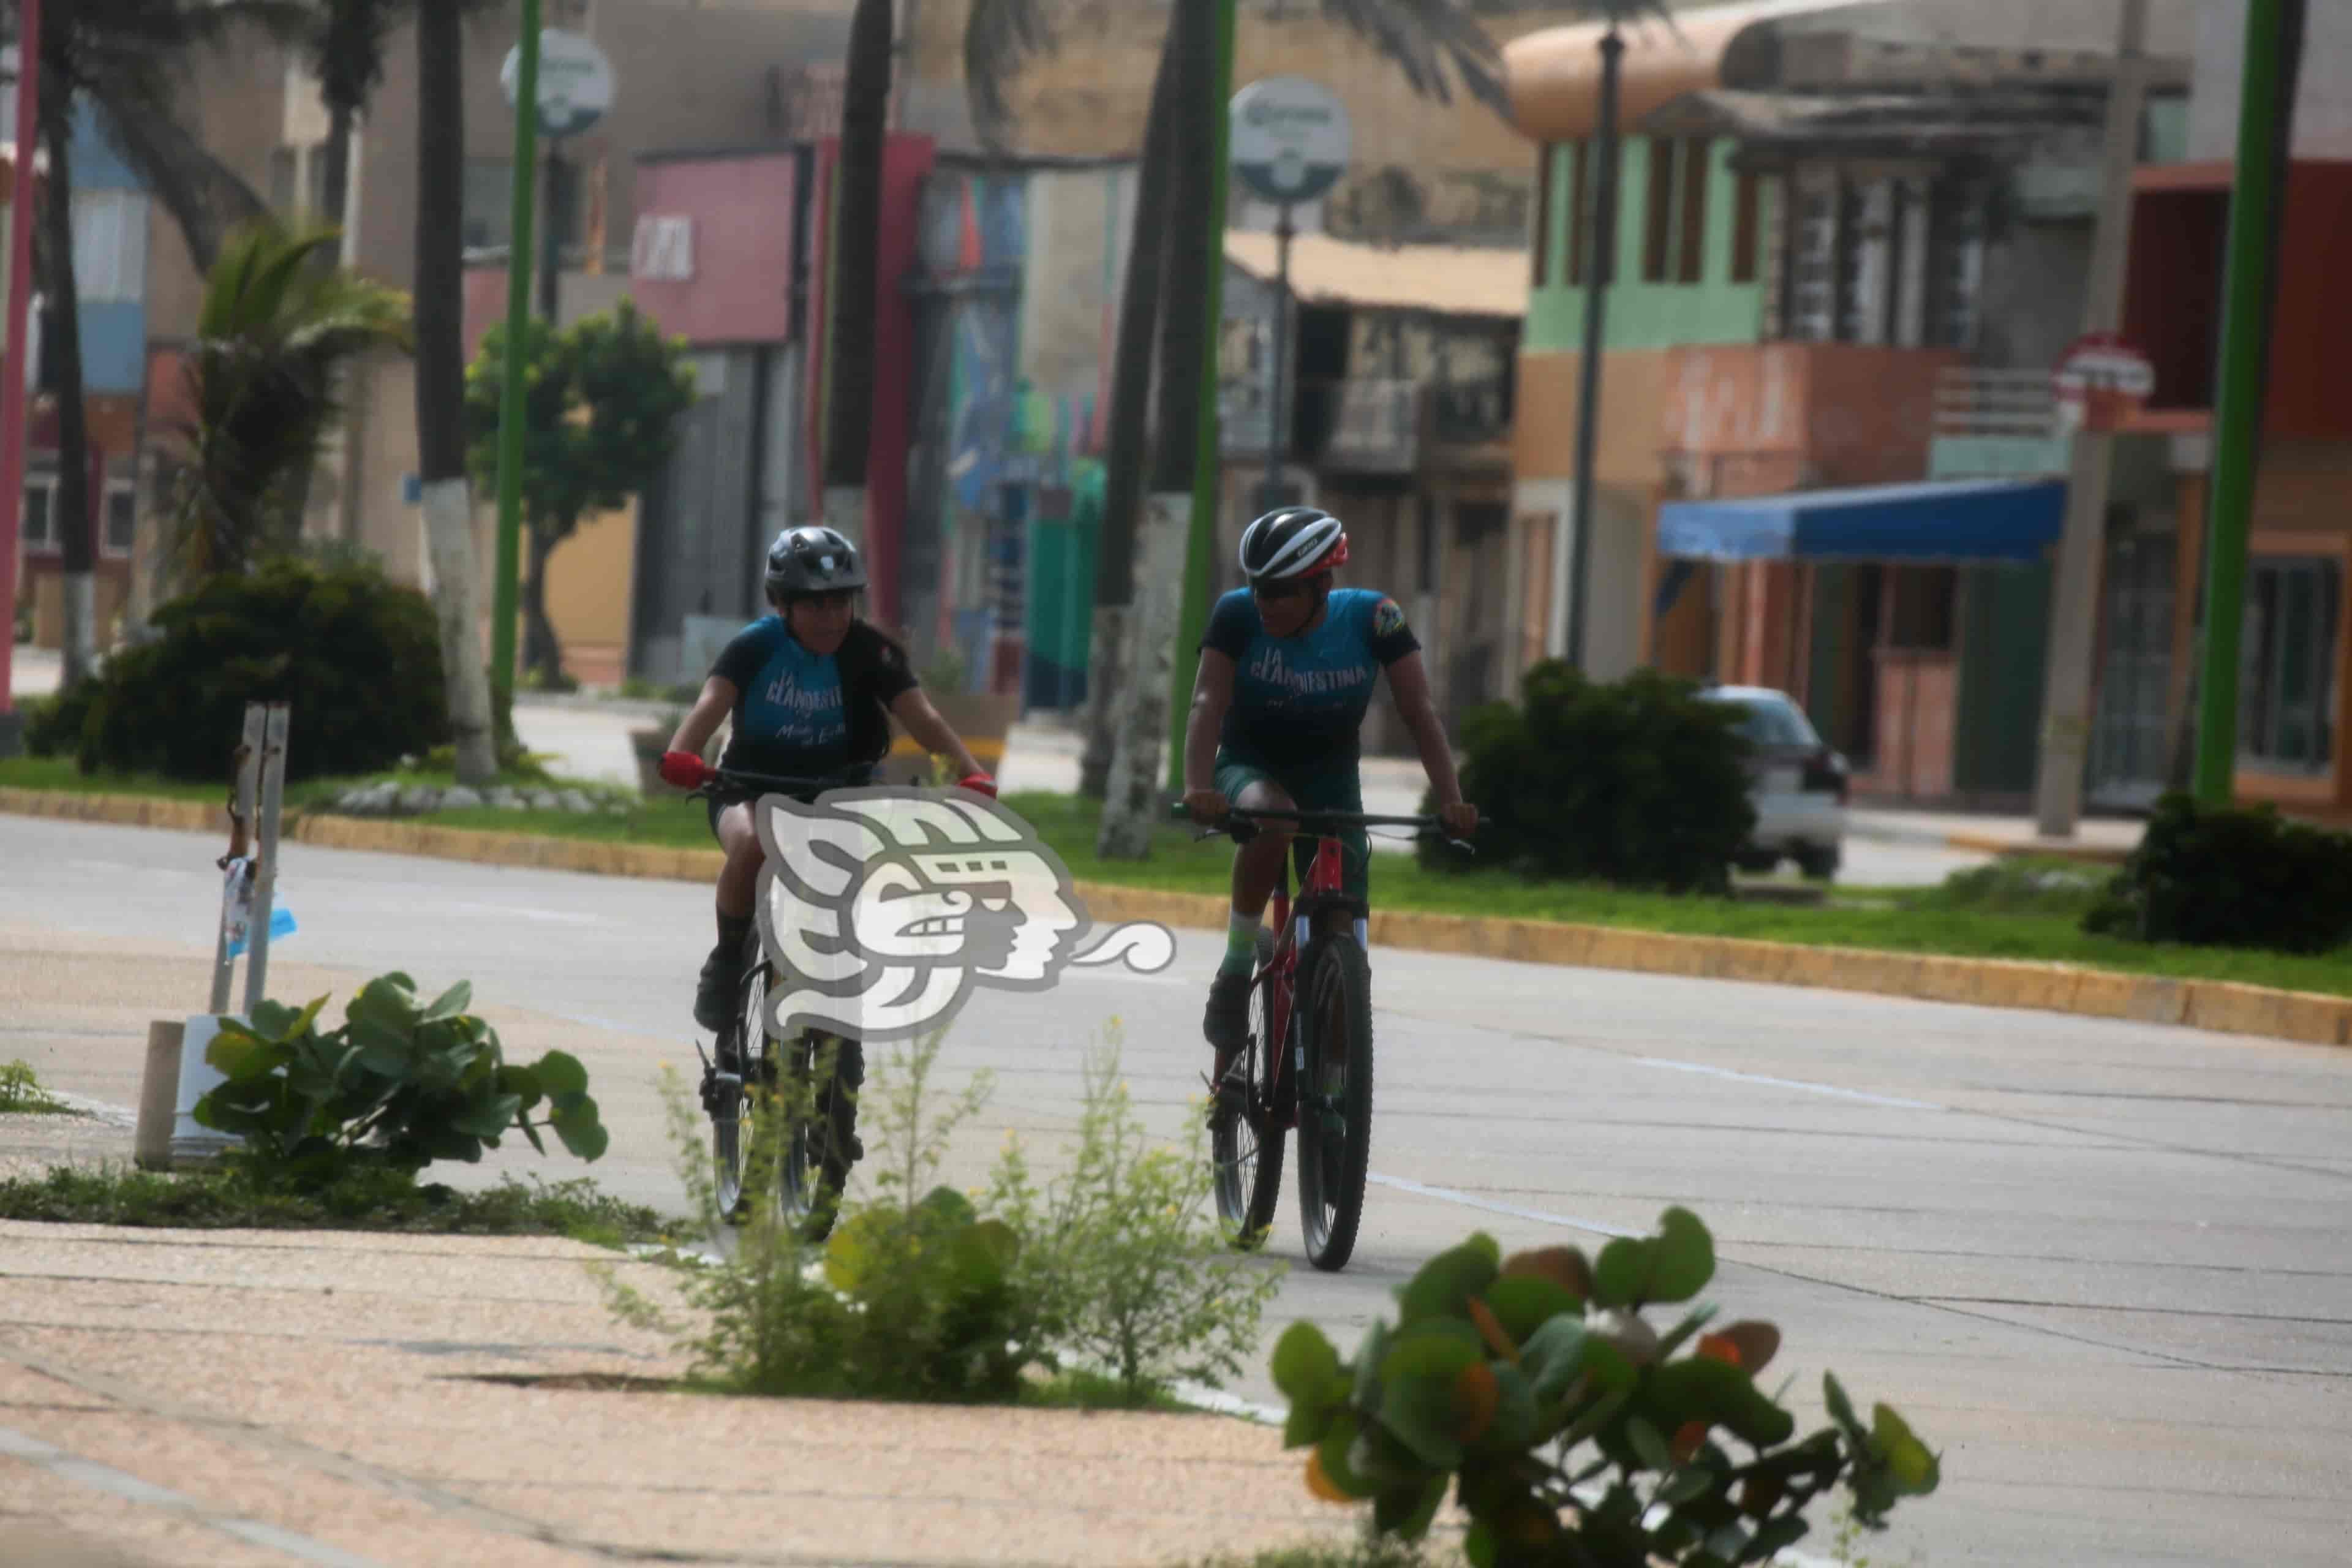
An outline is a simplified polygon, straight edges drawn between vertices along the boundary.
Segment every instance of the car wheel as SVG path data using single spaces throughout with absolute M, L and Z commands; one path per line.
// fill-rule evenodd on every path
M 1813 847 L 1799 851 L 1795 858 L 1801 875 L 1808 879 L 1819 881 L 1833 880 L 1841 866 L 1842 856 L 1839 847 Z

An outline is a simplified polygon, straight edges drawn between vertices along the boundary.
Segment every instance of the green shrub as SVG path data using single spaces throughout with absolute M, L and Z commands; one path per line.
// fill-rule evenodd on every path
M 1900 1498 L 1933 1492 L 1940 1464 L 1892 1408 L 1880 1404 L 1864 1427 L 1832 1374 L 1822 1380 L 1831 1425 L 1793 1444 L 1794 1418 L 1753 1382 L 1780 1343 L 1773 1325 L 1749 1321 L 1699 1337 L 1712 1309 L 1695 1309 L 1663 1337 L 1641 1317 L 1644 1305 L 1691 1300 L 1714 1275 L 1712 1237 L 1687 1210 L 1667 1208 L 1656 1237 L 1612 1240 L 1591 1262 L 1572 1247 L 1502 1256 L 1486 1234 L 1433 1259 L 1401 1290 L 1398 1326 L 1376 1321 L 1350 1364 L 1312 1323 L 1296 1323 L 1276 1345 L 1271 1371 L 1290 1403 L 1285 1445 L 1309 1448 L 1306 1480 L 1315 1494 L 1335 1501 L 1370 1500 L 1377 1532 L 1421 1539 L 1451 1485 L 1471 1521 L 1465 1553 L 1476 1568 L 1678 1563 L 1693 1568 L 1767 1562 L 1807 1533 L 1806 1508 L 1842 1480 L 1850 1489 L 1853 1519 L 1875 1529 Z
M 1519 705 L 1491 704 L 1470 712 L 1464 721 L 1463 793 L 1482 814 L 1475 862 L 1432 840 L 1421 847 L 1423 866 L 1453 870 L 1499 864 L 1546 879 L 1603 880 L 1619 886 L 1679 892 L 1728 890 L 1730 860 L 1753 827 L 1736 710 L 1705 700 L 1695 684 L 1643 670 L 1617 683 L 1597 683 L 1557 660 L 1529 669 Z
M 978 1204 L 935 1181 L 952 1133 L 985 1103 L 985 1074 L 938 1111 L 931 1079 L 940 1039 L 936 1036 L 879 1063 L 860 1099 L 861 1122 L 875 1150 L 865 1171 L 872 1188 L 845 1201 L 832 1237 L 820 1249 L 781 1221 L 773 1204 L 753 1205 L 728 1258 L 666 1256 L 698 1321 L 681 1323 L 601 1269 L 614 1308 L 631 1321 L 671 1334 L 693 1358 L 696 1378 L 729 1391 L 776 1395 L 1011 1402 L 1066 1361 L 1106 1365 L 1124 1405 L 1148 1409 L 1179 1376 L 1214 1382 L 1238 1370 L 1279 1279 L 1232 1258 L 1205 1204 L 1209 1167 L 1200 1152 L 1147 1148 L 1109 1056 L 1089 1064 L 1086 1107 L 1069 1174 L 1039 1189 L 1016 1142 L 1009 1144 Z M 722 1229 L 706 1145 L 707 1124 L 673 1074 L 664 1088 L 679 1171 L 695 1211 L 714 1232 Z M 778 1101 L 755 1132 L 746 1190 L 772 1191 Z M 806 1087 L 786 1090 L 806 1107 Z
M 2288 821 L 2273 805 L 2208 807 L 2183 794 L 2161 800 L 2140 842 L 2083 921 L 2085 931 L 2145 942 L 2253 948 L 2304 954 L 2328 953 L 2352 939 L 2352 837 Z
M 429 1004 L 421 1003 L 410 978 L 395 972 L 370 983 L 348 1006 L 344 1026 L 323 1034 L 315 1027 L 326 996 L 299 1010 L 267 1001 L 257 1005 L 251 1024 L 224 1017 L 205 1058 L 226 1079 L 201 1097 L 193 1112 L 199 1124 L 243 1139 L 236 1161 L 262 1175 L 300 1185 L 322 1185 L 366 1165 L 414 1173 L 437 1159 L 475 1163 L 509 1131 L 519 1131 L 543 1153 L 541 1128 L 551 1128 L 572 1152 L 592 1162 L 604 1152 L 608 1141 L 581 1064 L 568 1054 L 551 1050 L 529 1067 L 507 1063 L 496 1031 L 466 1011 L 471 988 L 462 982 Z M 530 1112 L 545 1104 L 545 1121 L 532 1122 Z
M 1281 1278 L 1234 1257 L 1228 1239 L 1209 1212 L 1213 1175 L 1202 1120 L 1195 1118 L 1190 1148 L 1152 1147 L 1119 1076 L 1116 1044 L 1087 1060 L 1076 1150 L 1066 1174 L 1041 1189 L 1034 1184 L 1019 1141 L 1009 1142 L 995 1172 L 989 1200 L 1024 1240 L 1019 1267 L 1037 1294 L 1053 1344 L 1107 1368 L 1130 1404 L 1142 1405 L 1181 1379 L 1218 1385 L 1240 1373 Z
M 156 639 L 115 652 L 94 681 L 76 748 L 82 771 L 142 772 L 202 782 L 226 779 L 248 701 L 284 701 L 292 708 L 287 779 L 373 773 L 450 740 L 436 623 L 425 597 L 362 565 L 324 566 L 287 557 L 247 574 L 217 576 L 155 611 Z
M 2095 864 L 2047 858 L 2000 857 L 1987 864 L 1949 874 L 1941 884 L 1913 896 L 1913 907 L 1996 913 L 2025 913 L 2080 918 L 2098 900 L 2113 872 Z
M 22 739 L 26 752 L 34 757 L 57 758 L 79 755 L 99 683 L 88 678 L 63 689 L 50 698 L 32 700 L 23 704 L 26 723 Z

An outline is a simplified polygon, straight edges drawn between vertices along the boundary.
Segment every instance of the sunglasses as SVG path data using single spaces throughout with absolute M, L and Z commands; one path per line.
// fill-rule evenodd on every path
M 1302 579 L 1283 579 L 1252 584 L 1252 592 L 1255 597 L 1262 601 L 1286 601 L 1304 596 L 1308 592 L 1308 582 Z

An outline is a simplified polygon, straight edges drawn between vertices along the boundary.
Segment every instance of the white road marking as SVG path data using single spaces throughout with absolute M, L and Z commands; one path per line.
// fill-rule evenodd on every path
M 1567 1228 L 1578 1229 L 1614 1237 L 1638 1237 L 1648 1234 L 1645 1230 L 1630 1229 L 1583 1217 L 1557 1215 L 1376 1173 L 1368 1173 L 1368 1181 L 1401 1191 L 1496 1214 Z
M 1746 1073 L 1727 1068 L 1666 1058 L 1643 1057 L 1630 1058 L 1635 1065 L 1674 1070 L 1807 1092 L 1887 1108 L 1941 1111 L 1949 1108 L 1927 1101 L 1874 1094 L 1821 1083 Z

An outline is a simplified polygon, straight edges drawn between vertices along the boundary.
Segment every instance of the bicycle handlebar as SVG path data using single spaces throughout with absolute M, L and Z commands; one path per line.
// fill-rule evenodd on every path
M 1223 821 L 1204 826 L 1197 839 L 1223 835 L 1244 844 L 1257 837 L 1260 823 L 1266 821 L 1294 822 L 1312 837 L 1317 829 L 1349 826 L 1402 826 L 1415 828 L 1417 836 L 1437 836 L 1453 847 L 1475 856 L 1475 846 L 1445 830 L 1442 818 L 1423 816 L 1396 816 L 1330 810 L 1304 810 L 1286 808 L 1253 808 L 1229 805 Z M 1192 820 L 1191 814 L 1181 801 L 1175 803 L 1171 811 L 1177 820 Z
M 819 794 L 839 787 L 853 787 L 860 782 L 860 775 L 845 773 L 819 778 L 799 778 L 714 767 L 702 784 L 688 793 L 688 798 L 708 798 L 721 785 L 752 789 L 763 794 L 803 795 Z

